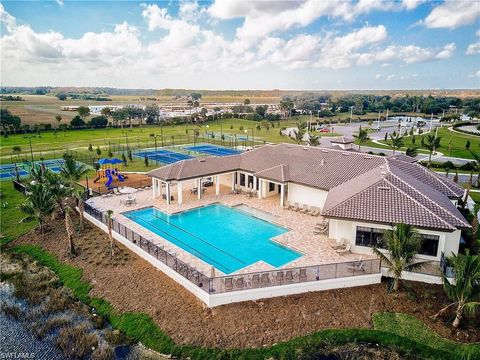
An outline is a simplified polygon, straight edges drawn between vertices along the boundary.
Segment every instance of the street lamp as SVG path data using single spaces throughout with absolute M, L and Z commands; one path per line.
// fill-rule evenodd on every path
M 29 143 L 31 156 L 32 168 L 35 164 L 34 165 L 33 155 L 32 146 L 31 139 L 31 135 L 29 135 L 28 140 L 29 138 Z
M 157 139 L 158 135 L 153 134 L 149 134 L 151 135 L 149 136 L 154 138 L 155 148 L 155 153 L 157 153 Z

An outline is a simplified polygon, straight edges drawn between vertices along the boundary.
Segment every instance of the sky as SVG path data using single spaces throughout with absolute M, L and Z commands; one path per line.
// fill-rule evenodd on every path
M 254 1 L 236 0 L 139 2 L 135 1 L 53 1 L 0 1 L 0 70 L 2 86 L 93 86 L 127 88 L 254 89 L 315 90 L 480 88 L 480 1 L 370 0 L 312 0 Z

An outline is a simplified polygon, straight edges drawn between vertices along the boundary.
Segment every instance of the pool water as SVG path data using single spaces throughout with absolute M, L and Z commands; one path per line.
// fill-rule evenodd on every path
M 226 274 L 234 272 L 261 260 L 275 267 L 280 267 L 300 257 L 298 252 L 271 241 L 273 237 L 286 233 L 288 229 L 260 219 L 242 211 L 219 204 L 215 204 L 172 215 L 168 215 L 152 207 L 124 213 L 126 217 L 215 267 Z

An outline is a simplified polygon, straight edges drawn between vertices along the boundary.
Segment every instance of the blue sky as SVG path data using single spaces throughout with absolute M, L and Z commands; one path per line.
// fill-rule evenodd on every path
M 434 88 L 480 88 L 480 5 L 479 1 L 369 0 L 344 0 L 254 1 L 218 0 L 203 2 L 181 1 L 147 2 L 125 1 L 1 1 L 1 34 L 0 40 L 2 86 L 52 85 L 57 86 L 103 86 L 139 88 L 256 89 L 411 89 Z

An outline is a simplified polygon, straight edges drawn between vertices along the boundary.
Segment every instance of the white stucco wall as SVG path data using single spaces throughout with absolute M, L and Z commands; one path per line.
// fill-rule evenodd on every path
M 357 226 L 369 227 L 381 229 L 391 229 L 391 226 L 380 224 L 346 220 L 330 219 L 329 224 L 329 237 L 335 239 L 347 239 L 352 245 L 351 251 L 353 252 L 370 254 L 372 253 L 371 248 L 362 246 L 356 246 L 355 244 L 356 230 Z M 461 230 L 457 230 L 453 232 L 445 232 L 422 229 L 417 229 L 420 233 L 440 236 L 437 256 L 433 256 L 419 255 L 418 257 L 422 259 L 440 261 L 441 253 L 444 252 L 445 256 L 449 256 L 453 253 L 458 254 Z
M 321 190 L 306 186 L 292 183 L 288 183 L 288 200 L 290 204 L 296 203 L 319 207 L 321 210 L 325 203 L 328 193 L 328 191 Z

